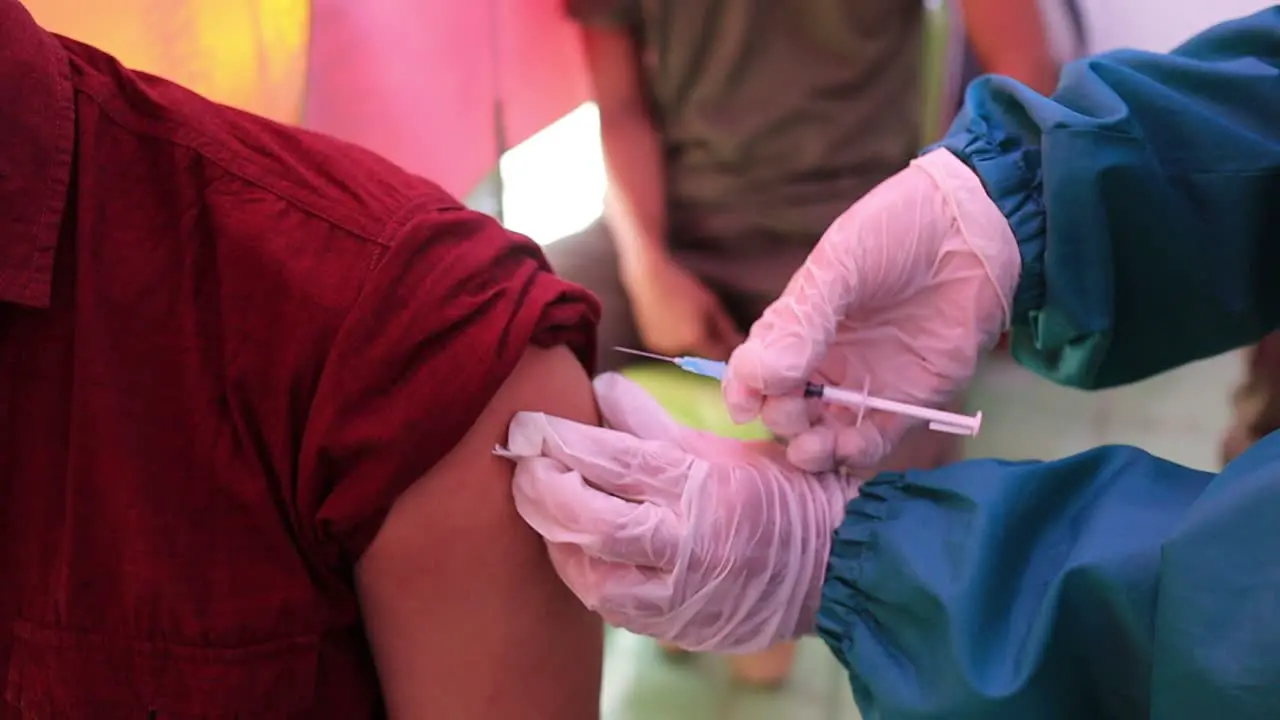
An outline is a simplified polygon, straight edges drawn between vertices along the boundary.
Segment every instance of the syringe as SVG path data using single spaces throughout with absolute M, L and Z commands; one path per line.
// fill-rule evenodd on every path
M 861 422 L 865 413 L 869 409 L 904 415 L 928 421 L 928 427 L 932 430 L 956 435 L 975 436 L 979 433 L 982 420 L 982 412 L 969 416 L 876 397 L 869 395 L 869 377 L 860 391 L 809 382 L 805 388 L 803 396 L 859 410 L 857 422 Z M 615 347 L 618 351 L 671 363 L 688 372 L 722 381 L 728 363 L 693 356 L 670 357 L 627 348 Z

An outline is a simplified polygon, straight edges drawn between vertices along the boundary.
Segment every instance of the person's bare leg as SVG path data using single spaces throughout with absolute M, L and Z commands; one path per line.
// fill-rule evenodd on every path
M 509 420 L 519 410 L 537 410 L 588 423 L 599 422 L 587 374 L 567 349 L 530 349 L 465 437 L 437 466 L 400 496 L 356 569 L 356 585 L 390 718 L 506 718 L 592 720 L 598 717 L 604 626 L 558 579 L 542 539 L 517 515 L 510 485 L 513 465 L 491 454 L 495 444 L 505 442 Z

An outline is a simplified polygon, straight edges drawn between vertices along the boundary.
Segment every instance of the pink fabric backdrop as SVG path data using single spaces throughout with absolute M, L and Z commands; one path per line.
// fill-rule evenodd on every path
M 469 193 L 498 160 L 494 103 L 502 98 L 508 146 L 517 144 L 586 100 L 587 84 L 577 30 L 562 12 L 563 0 L 313 0 L 308 78 L 303 115 L 303 125 L 368 147 L 461 196 Z

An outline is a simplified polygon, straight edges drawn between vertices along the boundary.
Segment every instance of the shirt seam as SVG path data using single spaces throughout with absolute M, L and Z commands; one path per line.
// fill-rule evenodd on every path
M 25 266 L 8 270 L 0 269 L 0 278 L 6 275 L 15 278 L 15 295 L 29 300 L 36 288 L 46 284 L 52 286 L 52 278 L 39 270 L 41 254 L 56 252 L 59 230 L 53 230 L 52 238 L 45 236 L 51 206 L 66 205 L 65 195 L 70 192 L 69 166 L 75 161 L 71 156 L 76 142 L 73 128 L 69 149 L 63 142 L 69 115 L 74 118 L 74 100 L 68 100 L 68 93 L 74 95 L 75 89 L 70 77 L 69 58 L 55 42 L 52 47 L 44 48 L 50 51 L 48 58 L 56 70 L 54 74 L 54 110 L 55 120 L 53 130 L 55 160 L 56 164 L 45 181 L 40 211 L 33 222 L 30 233 L 35 240 L 33 249 L 26 257 Z
M 405 215 L 432 199 L 423 193 L 415 192 L 402 202 L 400 208 L 391 213 L 378 233 L 369 233 L 358 230 L 303 201 L 291 195 L 286 195 L 259 179 L 255 178 L 236 168 L 207 145 L 217 145 L 216 141 L 201 132 L 195 132 L 196 138 L 190 140 L 136 126 L 121 120 L 107 103 L 91 90 L 80 85 L 74 85 L 74 92 L 91 99 L 109 121 L 121 129 L 148 138 L 165 142 L 192 151 L 232 176 L 267 193 L 294 208 L 345 232 L 362 241 L 380 246 L 383 250 L 391 248 L 394 243 L 387 239 L 406 223 Z M 374 268 L 383 253 L 374 253 Z M 293 184 L 283 180 L 276 181 L 295 190 Z M 446 207 L 433 207 L 433 213 L 451 209 Z M 448 198 L 447 194 L 441 191 L 441 196 Z

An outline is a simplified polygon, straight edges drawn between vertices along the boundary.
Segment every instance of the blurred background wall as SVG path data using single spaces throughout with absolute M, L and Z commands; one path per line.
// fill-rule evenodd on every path
M 216 100 L 284 122 L 299 121 L 306 78 L 306 59 L 311 0 L 22 0 L 39 23 L 46 28 L 109 51 L 128 66 L 171 79 Z
M 1192 35 L 1218 22 L 1256 12 L 1276 4 L 1265 0 L 1081 0 L 1090 24 L 1090 35 L 1094 51 L 1099 51 L 1122 47 L 1130 47 L 1158 51 L 1167 51 Z

